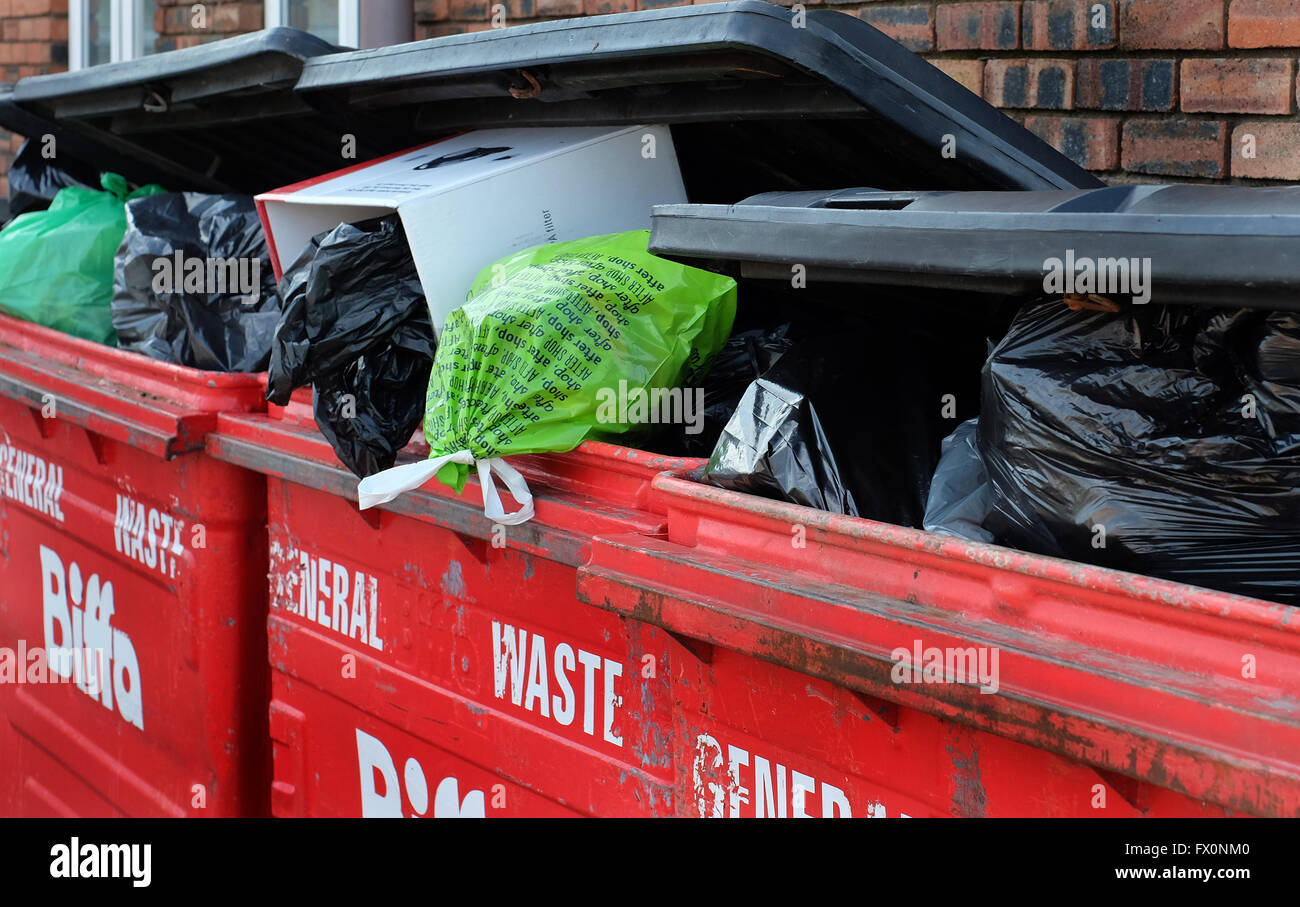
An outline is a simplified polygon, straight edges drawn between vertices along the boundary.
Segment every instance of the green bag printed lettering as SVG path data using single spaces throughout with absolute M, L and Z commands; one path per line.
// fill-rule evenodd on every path
M 127 182 L 121 175 L 106 173 L 100 178 L 104 192 L 79 186 L 63 188 L 55 196 L 48 209 L 18 215 L 0 234 L 0 312 L 100 343 L 116 346 L 117 340 L 112 324 L 111 304 L 113 293 L 114 258 L 126 231 L 125 203 L 133 199 L 166 191 L 162 187 L 150 184 L 131 192 Z
M 424 428 L 431 452 L 427 461 L 398 466 L 361 480 L 357 490 L 362 509 L 389 501 L 435 477 L 460 493 L 474 464 L 483 489 L 485 515 L 498 522 L 517 525 L 533 516 L 532 498 L 522 477 L 501 458 L 508 455 L 569 451 L 585 440 L 625 439 L 648 421 L 647 406 L 626 406 L 628 399 L 664 401 L 669 390 L 700 378 L 730 333 L 736 309 L 736 285 L 733 279 L 659 258 L 647 252 L 649 232 L 642 230 L 537 246 L 512 255 L 480 271 L 463 306 L 449 316 L 439 341 L 429 385 Z M 506 515 L 492 476 L 501 479 L 522 507 Z

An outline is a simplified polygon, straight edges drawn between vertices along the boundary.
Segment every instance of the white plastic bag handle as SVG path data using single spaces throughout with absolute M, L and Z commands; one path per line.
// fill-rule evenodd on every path
M 534 515 L 534 504 L 532 496 L 523 476 L 501 458 L 489 458 L 478 461 L 477 466 L 484 499 L 484 514 L 492 521 L 506 525 L 519 525 L 531 519 Z M 520 509 L 514 513 L 506 514 L 493 478 L 494 473 L 499 476 L 514 497 L 520 504 Z
M 397 466 L 360 480 L 358 487 L 358 503 L 362 510 L 391 501 L 403 493 L 424 486 L 446 463 L 476 464 L 484 499 L 484 514 L 492 521 L 506 525 L 519 525 L 531 519 L 535 514 L 533 498 L 522 475 L 500 458 L 487 458 L 476 462 L 469 450 L 462 451 L 418 462 Z M 506 514 L 494 480 L 494 474 L 501 479 L 521 506 L 519 510 Z

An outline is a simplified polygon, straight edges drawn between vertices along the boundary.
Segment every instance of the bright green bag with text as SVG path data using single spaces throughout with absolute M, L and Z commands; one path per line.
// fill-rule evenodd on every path
M 125 204 L 129 200 L 166 191 L 152 184 L 130 192 L 127 181 L 120 175 L 105 172 L 100 180 L 105 192 L 78 186 L 60 189 L 47 210 L 22 213 L 0 231 L 0 312 L 83 338 L 115 346 L 118 340 L 112 325 L 114 258 L 126 231 Z
M 522 523 L 533 516 L 532 498 L 522 477 L 501 458 L 508 455 L 569 451 L 586 439 L 625 440 L 672 406 L 672 390 L 699 379 L 730 333 L 736 309 L 736 283 L 730 278 L 660 258 L 647 252 L 649 232 L 642 230 L 537 246 L 504 258 L 481 272 L 469 291 L 466 303 L 449 316 L 438 343 L 428 391 L 424 429 L 430 449 L 429 460 L 395 467 L 361 480 L 357 491 L 362 509 L 389 501 L 435 477 L 461 492 L 472 465 L 477 465 L 487 517 L 506 524 Z M 506 515 L 492 477 L 500 477 L 522 508 Z

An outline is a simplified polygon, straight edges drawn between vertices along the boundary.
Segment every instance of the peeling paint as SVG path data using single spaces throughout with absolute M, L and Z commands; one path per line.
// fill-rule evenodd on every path
M 454 559 L 449 561 L 448 568 L 441 578 L 440 587 L 447 595 L 459 598 L 466 597 L 466 587 L 463 576 L 463 569 L 460 562 Z
M 953 769 L 953 801 L 954 815 L 961 817 L 981 818 L 986 816 L 987 808 L 987 794 L 982 783 L 978 749 L 973 745 L 968 755 L 963 755 L 954 744 L 948 744 L 945 748 L 952 759 Z

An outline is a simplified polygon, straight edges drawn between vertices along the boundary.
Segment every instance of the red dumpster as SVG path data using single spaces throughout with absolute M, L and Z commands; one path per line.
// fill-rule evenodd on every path
M 266 675 L 262 647 L 265 606 L 264 484 L 259 477 L 203 455 L 203 440 L 220 411 L 249 411 L 262 406 L 262 383 L 257 376 L 215 374 L 168 365 L 0 316 L 0 555 L 0 645 L 16 654 L 16 674 L 0 685 L 4 773 L 0 773 L 0 813 L 7 815 L 257 815 L 266 812 L 269 764 L 265 730 Z
M 590 442 L 572 453 L 519 459 L 536 499 L 536 519 L 508 530 L 483 520 L 476 482 L 459 498 L 435 483 L 371 512 L 355 510 L 355 483 L 310 424 L 302 396 L 287 412 L 223 416 L 207 444 L 212 455 L 268 475 L 274 808 L 277 815 L 702 815 L 706 816 L 1293 815 L 1300 809 L 1294 699 L 1300 656 L 1287 609 L 1262 602 L 710 489 L 684 477 L 694 464 Z M 792 197 L 824 183 L 880 187 L 866 206 L 872 214 L 906 207 L 918 187 L 1046 189 L 1098 183 L 856 20 L 814 10 L 803 29 L 790 29 L 789 11 L 745 2 L 537 25 L 316 60 L 305 67 L 300 93 L 415 123 L 424 133 L 499 124 L 670 122 L 689 195 L 732 203 L 755 191 L 778 189 Z M 896 681 L 896 651 L 998 652 L 1000 689 Z M 825 277 L 845 277 L 835 253 L 858 248 L 846 233 L 825 246 Z M 1243 654 L 1270 666 L 1267 676 L 1241 677 Z M 784 288 L 743 286 L 770 301 Z M 789 261 L 761 276 L 790 278 Z
M 1300 770 L 1294 694 L 1300 675 L 1300 634 L 1287 607 L 750 497 L 663 475 L 652 484 L 667 515 L 666 536 L 598 537 L 577 581 L 580 600 L 665 629 L 691 646 L 674 657 L 676 791 L 688 815 L 817 815 L 891 816 L 1296 815 L 1300 810 Z M 969 684 L 897 682 L 894 652 L 919 649 L 998 652 L 996 696 Z M 1270 668 L 1254 677 L 1241 669 L 1246 655 Z M 806 547 L 791 546 L 791 527 L 803 527 Z
M 794 732 L 774 696 L 771 715 L 737 710 L 736 686 L 763 676 L 774 690 L 803 684 L 772 664 L 829 682 L 845 718 L 829 735 L 876 734 L 878 742 L 793 752 L 830 774 L 832 802 L 894 814 L 1091 815 L 1300 814 L 1300 631 L 1291 606 L 765 501 L 663 475 L 654 484 L 668 527 L 660 539 L 599 539 L 579 576 L 580 599 L 730 651 L 713 667 L 696 665 L 684 752 L 696 741 L 704 764 L 730 766 L 724 781 L 682 781 L 704 811 L 717 813 L 719 790 L 733 797 L 727 814 L 754 814 L 754 791 L 771 788 L 745 756 L 748 733 L 771 742 Z M 1296 272 L 1289 256 L 1300 233 L 1296 189 L 1207 191 L 1187 186 L 1143 186 L 1080 192 L 885 193 L 864 189 L 758 196 L 736 204 L 656 207 L 650 248 L 662 254 L 736 270 L 750 293 L 782 286 L 796 261 L 823 293 L 858 297 L 864 284 L 908 285 L 937 306 L 957 278 L 964 307 L 980 304 L 968 286 L 1032 299 L 1043 294 L 1043 261 L 1064 252 L 1160 262 L 1162 302 L 1293 308 Z M 858 763 L 862 753 L 901 753 L 931 734 L 934 739 L 881 775 L 884 757 Z M 1284 537 L 1289 512 L 1283 507 L 1259 526 Z M 940 654 L 944 665 L 929 682 L 905 666 L 931 665 Z M 981 683 L 951 681 L 972 674 L 956 659 L 977 659 Z M 1113 493 L 1097 488 L 1091 503 L 1113 507 Z M 831 689 L 809 683 L 808 696 L 825 701 Z M 736 761 L 719 748 L 740 736 Z M 1152 467 L 1150 483 L 1159 488 L 1167 476 Z M 840 797 L 841 781 L 861 793 Z
M 5 472 L 0 516 L 0 647 L 40 660 L 45 670 L 27 666 L 22 683 L 0 683 L 0 814 L 195 816 L 265 815 L 269 811 L 270 751 L 267 730 L 265 479 L 204 455 L 204 435 L 215 426 L 217 413 L 263 410 L 264 376 L 214 373 L 178 367 L 0 318 L 0 462 Z M 28 78 L 0 96 L 0 123 L 84 164 L 172 190 L 248 194 L 319 172 L 334 157 L 335 130 L 291 94 L 305 59 L 337 48 L 293 29 L 272 29 L 228 41 L 65 73 Z M 281 129 L 274 142 L 249 142 L 250 134 Z M 103 654 L 88 667 L 74 652 L 87 648 Z M 362 141 L 361 154 L 392 150 Z
M 212 455 L 267 474 L 271 603 L 269 647 L 272 670 L 271 733 L 274 751 L 273 810 L 277 816 L 662 815 L 673 813 L 667 633 L 580 604 L 574 594 L 576 566 L 585 562 L 594 532 L 658 532 L 663 517 L 641 510 L 655 474 L 693 463 L 592 444 L 593 449 L 565 456 L 521 458 L 518 466 L 530 480 L 553 490 L 538 503 L 538 519 L 519 527 L 494 526 L 483 519 L 477 484 L 460 499 L 448 490 L 428 489 L 385 511 L 361 513 L 355 508 L 355 478 L 340 464 L 313 424 L 306 393 L 299 392 L 291 406 L 262 415 L 226 415 L 208 442 Z

